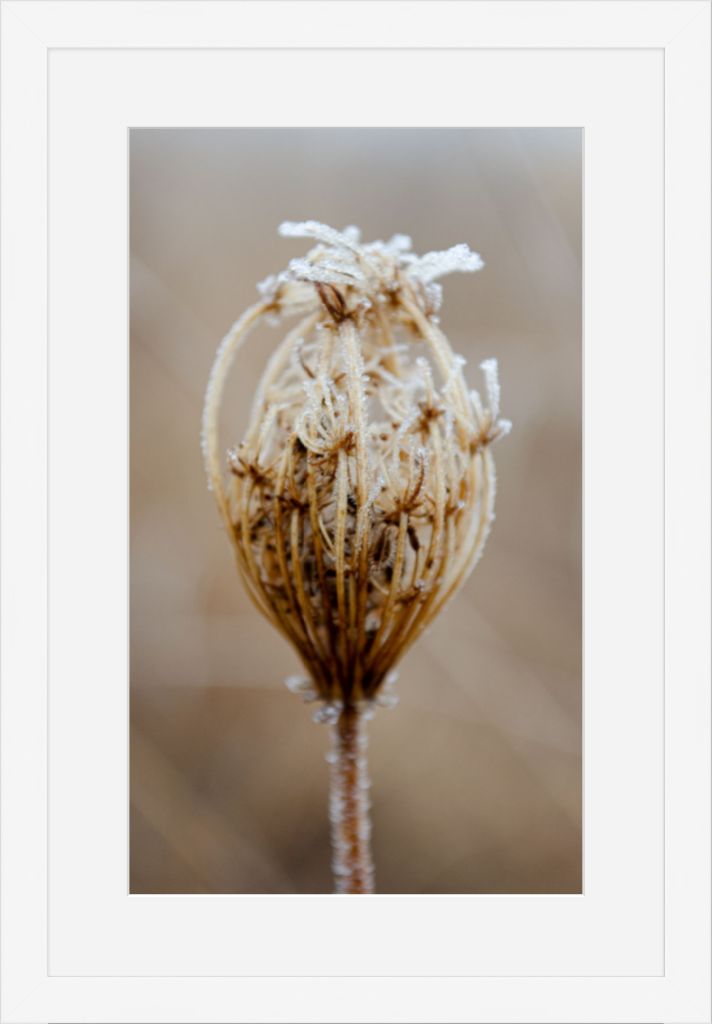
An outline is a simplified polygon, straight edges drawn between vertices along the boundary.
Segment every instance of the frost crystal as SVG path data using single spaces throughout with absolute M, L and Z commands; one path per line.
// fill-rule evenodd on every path
M 471 251 L 466 244 L 458 244 L 445 251 L 429 252 L 421 257 L 411 256 L 407 257 L 409 276 L 417 279 L 426 284 L 430 283 L 438 278 L 454 272 L 473 272 L 482 268 L 484 263 L 479 254 Z
M 307 221 L 303 222 L 283 222 L 279 228 L 279 233 L 282 237 L 301 238 L 312 238 L 335 248 L 345 248 L 356 252 L 360 236 L 358 229 L 351 226 L 340 232 L 324 224 L 314 221 Z
M 270 275 L 257 284 L 257 290 L 259 295 L 266 301 L 270 302 L 275 301 L 280 282 L 280 277 L 276 275 Z
M 320 284 L 327 286 L 351 286 L 357 305 L 364 309 L 369 309 L 374 302 L 385 302 L 405 281 L 420 287 L 426 311 L 430 314 L 441 306 L 442 290 L 435 280 L 451 272 L 473 272 L 484 266 L 481 257 L 462 243 L 441 252 L 430 252 L 420 257 L 410 251 L 412 243 L 409 236 L 397 233 L 388 242 L 378 241 L 360 244 L 360 232 L 352 225 L 340 231 L 316 221 L 299 222 L 284 222 L 278 230 L 283 237 L 312 239 L 318 243 L 306 256 L 293 259 L 284 273 L 277 278 L 268 278 L 264 283 L 266 294 L 271 296 L 274 283 L 281 288 L 285 281 Z M 286 293 L 283 297 L 286 312 L 290 307 L 290 300 Z
M 319 694 L 312 681 L 308 677 L 294 676 L 290 676 L 285 680 L 285 684 L 288 690 L 298 696 L 301 696 L 306 703 L 310 703 L 315 701 L 319 698 Z
M 480 367 L 484 374 L 490 412 L 493 419 L 497 419 L 499 413 L 500 401 L 500 388 L 498 376 L 498 365 L 496 359 L 491 358 L 481 362 Z
M 342 707 L 342 703 L 338 701 L 334 701 L 326 703 L 316 710 L 313 715 L 313 720 L 317 723 L 329 724 L 332 725 L 338 722 Z

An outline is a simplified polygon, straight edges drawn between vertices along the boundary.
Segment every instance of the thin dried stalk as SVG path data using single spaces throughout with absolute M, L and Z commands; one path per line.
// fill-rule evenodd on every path
M 333 869 L 336 893 L 367 894 L 373 892 L 373 868 L 370 849 L 369 786 L 366 752 L 367 743 L 366 726 L 367 713 L 356 705 L 347 705 L 342 710 L 337 721 L 332 726 L 332 750 L 328 758 L 331 767 L 330 815 L 332 833 Z

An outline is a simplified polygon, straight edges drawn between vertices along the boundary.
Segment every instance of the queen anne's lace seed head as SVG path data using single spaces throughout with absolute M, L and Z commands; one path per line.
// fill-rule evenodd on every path
M 209 383 L 204 418 L 204 450 L 209 479 L 234 544 L 243 576 L 253 600 L 295 646 L 309 674 L 309 680 L 291 679 L 288 687 L 305 698 L 325 702 L 320 718 L 331 721 L 345 702 L 390 703 L 384 685 L 400 658 L 465 580 L 482 551 L 493 516 L 495 478 L 490 446 L 512 426 L 499 417 L 500 393 L 496 360 L 481 363 L 486 403 L 465 385 L 463 357 L 455 355 L 435 319 L 442 291 L 435 280 L 452 271 L 478 271 L 484 264 L 465 244 L 417 257 L 407 236 L 398 234 L 386 242 L 361 243 L 358 228 L 339 230 L 311 221 L 280 226 L 283 237 L 313 239 L 315 247 L 257 286 L 262 301 L 246 313 L 221 345 Z M 257 392 L 247 433 L 223 463 L 217 438 L 217 416 L 224 383 L 233 354 L 251 326 L 262 316 L 282 317 L 302 316 L 270 359 Z

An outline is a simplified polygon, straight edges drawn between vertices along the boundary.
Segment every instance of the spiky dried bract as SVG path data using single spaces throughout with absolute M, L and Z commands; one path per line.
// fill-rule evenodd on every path
M 204 447 L 208 476 L 235 547 L 239 566 L 253 601 L 296 647 L 314 685 L 295 688 L 335 709 L 376 698 L 389 672 L 469 575 L 483 549 L 493 514 L 495 478 L 490 445 L 511 426 L 499 417 L 499 386 L 495 359 L 483 362 L 486 402 L 465 386 L 462 358 L 454 354 L 435 317 L 442 293 L 434 280 L 446 272 L 479 270 L 483 261 L 465 245 L 419 257 L 410 253 L 410 239 L 399 234 L 387 242 L 360 244 L 357 228 L 338 231 L 315 222 L 282 224 L 281 235 L 315 239 L 317 247 L 259 286 L 262 300 L 239 320 L 219 350 L 208 390 L 204 418 Z M 233 355 L 251 327 L 263 316 L 297 315 L 303 317 L 270 358 L 258 388 L 246 436 L 229 454 L 227 478 L 222 470 L 216 423 L 223 386 Z

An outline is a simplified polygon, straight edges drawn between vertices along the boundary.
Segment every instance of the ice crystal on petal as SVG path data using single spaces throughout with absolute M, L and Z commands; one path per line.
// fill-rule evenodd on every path
M 310 703 L 318 699 L 319 695 L 312 680 L 306 677 L 298 676 L 289 676 L 285 681 L 285 685 L 290 692 L 301 697 L 305 702 Z
M 479 254 L 472 251 L 466 244 L 462 243 L 443 251 L 434 251 L 425 254 L 421 257 L 413 256 L 408 258 L 408 275 L 426 284 L 430 283 L 438 278 L 453 272 L 473 272 L 482 268 L 485 264 Z
M 409 251 L 412 246 L 412 241 L 410 237 L 404 234 L 394 234 L 386 245 L 391 250 L 404 253 Z
M 346 228 L 343 233 L 322 223 L 310 220 L 303 222 L 283 222 L 279 227 L 279 233 L 282 237 L 301 238 L 312 238 L 330 246 L 347 248 L 356 251 L 360 236 L 360 232 L 352 226 Z
M 285 237 L 313 239 L 319 244 L 304 257 L 292 260 L 285 276 L 280 274 L 279 285 L 285 280 L 334 286 L 354 287 L 358 308 L 366 312 L 375 302 L 384 303 L 399 290 L 399 273 L 419 287 L 425 312 L 431 316 L 441 307 L 442 290 L 436 279 L 452 272 L 471 272 L 483 266 L 481 258 L 462 243 L 440 252 L 429 252 L 420 258 L 410 251 L 412 243 L 409 235 L 395 234 L 388 242 L 378 241 L 365 244 L 360 243 L 360 232 L 353 225 L 339 231 L 317 221 L 289 222 L 280 225 L 280 234 Z
M 331 724 L 335 724 L 339 719 L 343 705 L 341 701 L 332 701 L 324 704 L 315 711 L 312 717 L 316 723 Z
M 289 265 L 289 274 L 296 280 L 317 282 L 325 284 L 341 284 L 350 285 L 363 280 L 363 276 L 356 267 L 334 261 L 327 261 L 313 262 L 303 258 L 294 258 Z
M 433 311 L 437 311 L 441 308 L 443 300 L 443 291 L 442 286 L 438 283 L 434 282 L 427 285 L 425 291 L 428 302 Z M 433 322 L 439 323 L 439 318 L 433 317 Z
M 270 275 L 257 284 L 257 290 L 262 299 L 267 302 L 276 302 L 278 293 L 285 280 L 285 275 L 281 273 L 278 275 Z
M 488 399 L 489 409 L 492 419 L 496 420 L 499 414 L 500 402 L 500 388 L 498 376 L 498 367 L 497 360 L 493 358 L 489 358 L 481 363 L 480 367 L 484 374 Z

